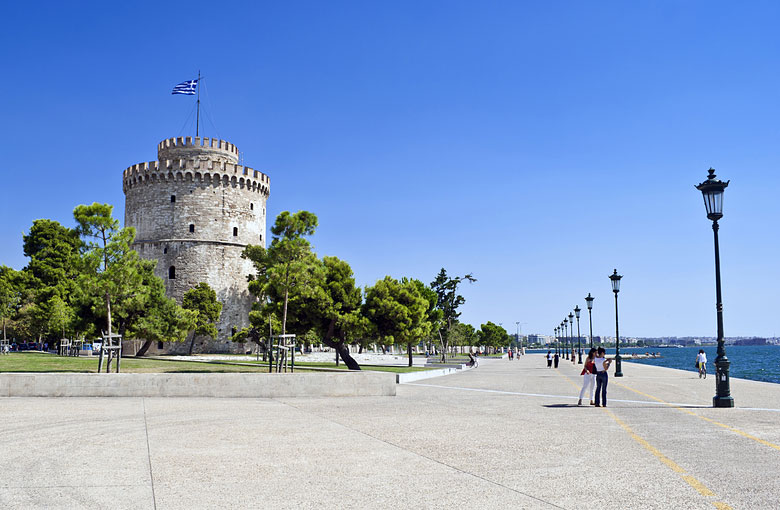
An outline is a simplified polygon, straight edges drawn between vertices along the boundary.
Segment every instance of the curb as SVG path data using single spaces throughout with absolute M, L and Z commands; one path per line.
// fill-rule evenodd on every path
M 401 373 L 396 373 L 396 383 L 401 384 L 414 381 L 431 378 L 449 375 L 459 372 L 472 369 L 464 364 L 460 364 L 458 368 L 453 368 L 453 367 L 434 370 L 430 370 L 417 372 Z

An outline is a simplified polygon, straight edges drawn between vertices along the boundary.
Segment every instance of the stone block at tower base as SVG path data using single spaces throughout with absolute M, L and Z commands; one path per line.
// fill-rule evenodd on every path
M 395 374 L 363 371 L 321 373 L 199 373 L 123 374 L 11 373 L 0 374 L 0 397 L 201 397 L 242 398 L 315 397 L 375 396 L 396 396 Z

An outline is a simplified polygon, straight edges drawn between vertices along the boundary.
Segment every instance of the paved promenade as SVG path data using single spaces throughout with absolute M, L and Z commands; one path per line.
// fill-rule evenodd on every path
M 699 380 L 697 374 L 625 362 L 623 379 L 610 378 L 609 408 L 576 407 L 580 366 L 563 362 L 558 370 L 547 369 L 541 355 L 528 355 L 516 361 L 483 359 L 476 370 L 399 386 L 397 397 L 250 399 L 173 398 L 0 398 L 0 508 L 234 508 L 470 508 L 587 509 L 591 508 L 774 509 L 780 508 L 780 385 L 731 379 L 736 409 L 711 409 L 715 379 Z

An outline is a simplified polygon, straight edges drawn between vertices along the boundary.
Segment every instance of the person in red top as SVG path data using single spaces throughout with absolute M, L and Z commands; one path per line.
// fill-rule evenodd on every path
M 595 387 L 596 371 L 594 360 L 596 352 L 597 352 L 595 348 L 591 348 L 585 361 L 583 369 L 581 373 L 583 377 L 583 384 L 579 396 L 578 406 L 581 406 L 583 398 L 588 390 L 589 388 L 590 401 L 590 405 L 595 405 L 593 400 Z

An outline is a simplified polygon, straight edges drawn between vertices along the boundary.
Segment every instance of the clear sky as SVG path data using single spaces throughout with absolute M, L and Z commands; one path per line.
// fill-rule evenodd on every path
M 259 2 L 12 2 L 4 6 L 0 44 L 3 66 L 0 87 L 0 153 L 2 157 L 0 263 L 23 268 L 22 235 L 36 218 L 52 218 L 72 227 L 72 209 L 80 203 L 109 202 L 123 219 L 122 171 L 132 164 L 156 159 L 156 144 L 167 137 L 193 135 L 193 97 L 169 94 L 175 84 L 204 73 L 205 136 L 219 136 L 238 145 L 246 164 L 270 175 L 269 223 L 281 211 L 307 209 L 319 215 L 320 227 L 313 239 L 318 255 L 335 255 L 351 263 L 359 283 L 366 286 L 387 275 L 431 281 L 442 266 L 455 276 L 471 272 L 479 282 L 464 286 L 463 320 L 477 326 L 491 319 L 514 333 L 517 320 L 526 332 L 549 333 L 589 291 L 594 297 L 594 334 L 614 335 L 614 303 L 608 276 L 615 267 L 624 276 L 620 297 L 621 335 L 716 335 L 712 233 L 697 185 L 712 165 L 722 179 L 730 179 L 720 231 L 726 336 L 780 334 L 777 320 L 779 184 L 780 4 L 773 2 L 686 1 L 682 2 L 368 1 Z

